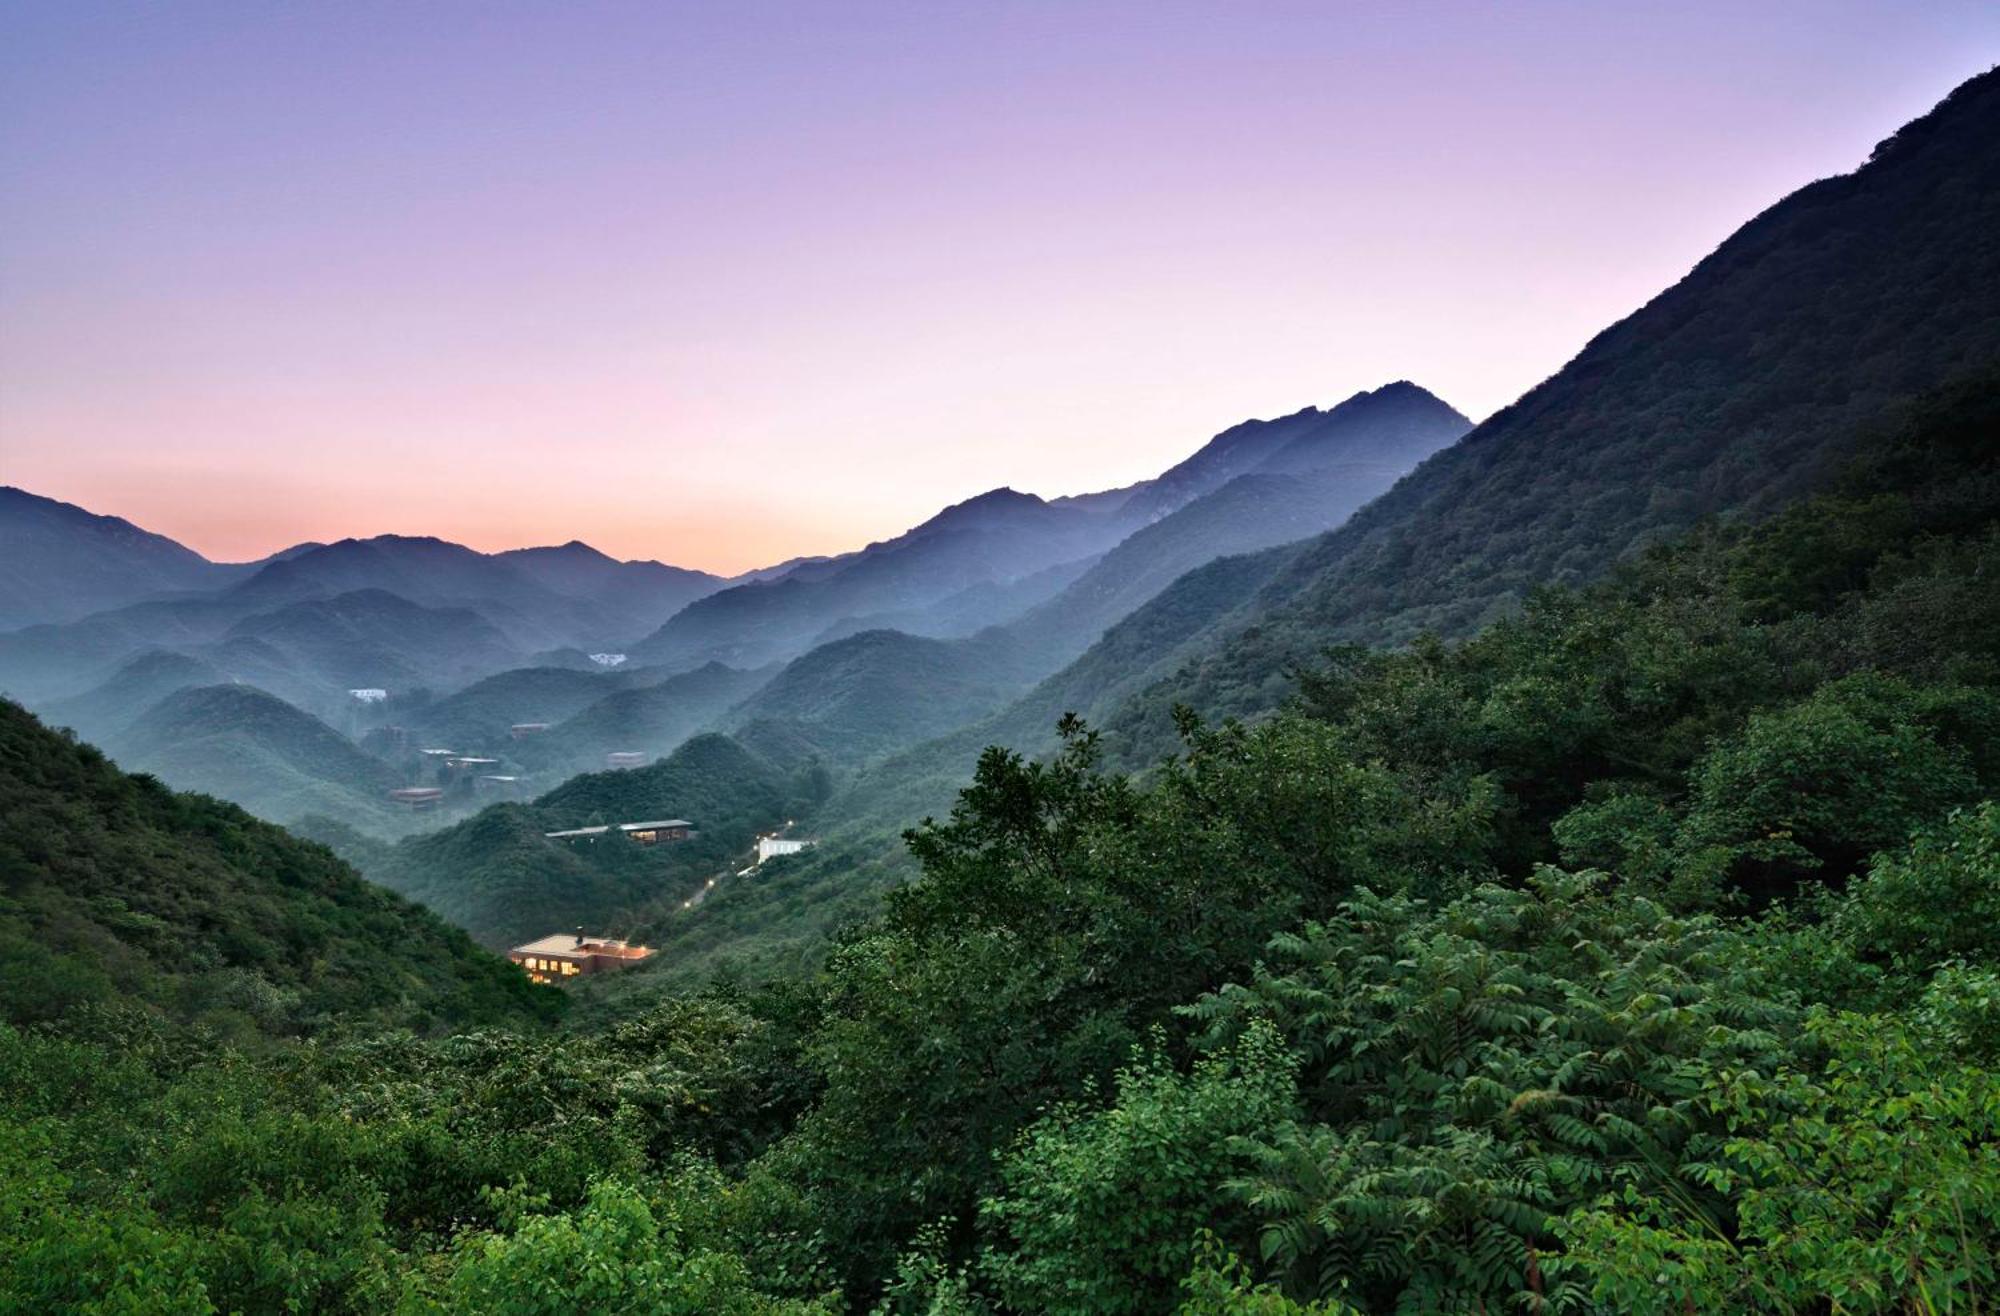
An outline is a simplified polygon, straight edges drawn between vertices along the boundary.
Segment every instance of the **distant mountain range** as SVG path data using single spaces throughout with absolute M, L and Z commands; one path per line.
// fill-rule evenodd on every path
M 836 918 L 824 906 L 861 899 L 849 877 L 895 852 L 894 836 L 918 816 L 943 812 L 986 745 L 1043 752 L 1062 713 L 1081 712 L 1101 728 L 1114 766 L 1142 766 L 1176 745 L 1171 710 L 1182 703 L 1208 716 L 1259 716 L 1293 694 L 1292 668 L 1339 644 L 1398 645 L 1427 633 L 1460 637 L 1514 611 L 1535 587 L 1586 583 L 1709 518 L 1758 519 L 1822 485 L 1853 451 L 1934 390 L 1992 374 L 2000 351 L 2000 70 L 1974 79 L 1884 142 L 1856 172 L 1803 187 L 1745 225 L 1673 287 L 1591 340 L 1559 373 L 1428 460 L 1324 534 L 1199 564 L 1108 625 L 1080 656 L 986 718 L 889 756 L 853 777 L 823 810 L 839 842 L 822 851 L 823 889 L 797 875 L 779 897 L 791 913 L 754 912 L 759 890 L 746 887 L 699 910 L 684 934 L 695 944 L 714 939 L 705 921 L 734 919 L 781 944 L 788 920 L 801 937 Z M 1252 440 L 1279 451 L 1281 436 L 1248 428 Z
M 431 537 L 390 536 L 301 545 L 257 564 L 218 564 L 126 523 L 21 493 L 0 501 L 0 531 L 32 549 L 76 604 L 67 611 L 25 601 L 0 619 L 32 622 L 0 633 L 0 689 L 67 721 L 177 784 L 217 791 L 283 821 L 311 811 L 377 832 L 422 821 L 385 811 L 339 754 L 290 753 L 308 740 L 306 725 L 367 746 L 398 783 L 433 779 L 420 748 L 494 759 L 495 775 L 544 787 L 564 774 L 602 766 L 611 751 L 660 757 L 703 729 L 751 727 L 838 764 L 861 765 L 1003 707 L 1193 565 L 1333 526 L 1470 425 L 1424 389 L 1400 381 L 1336 405 L 1229 428 L 1157 478 L 1127 488 L 1050 500 L 1002 488 L 951 506 L 902 534 L 849 554 L 793 560 L 731 580 L 652 562 L 619 562 L 580 542 L 486 554 Z M 191 689 L 257 691 L 293 708 L 293 733 L 279 735 L 276 711 L 243 698 L 183 698 Z M 438 818 L 481 802 L 458 790 Z M 622 666 L 602 668 L 588 654 L 623 653 Z M 189 715 L 216 719 L 207 736 L 188 724 Z M 178 747 L 156 730 L 173 724 Z

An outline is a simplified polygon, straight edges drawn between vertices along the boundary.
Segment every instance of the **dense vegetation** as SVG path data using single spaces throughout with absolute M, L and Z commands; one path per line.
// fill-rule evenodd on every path
M 152 778 L 121 773 L 94 750 L 42 726 L 16 704 L 0 702 L 0 1017 L 17 1024 L 63 1020 L 98 1005 L 135 1005 L 228 1039 L 386 1025 L 431 1030 L 544 1017 L 559 1003 L 544 992 L 527 990 L 512 967 L 477 950 L 467 937 L 409 902 L 364 882 L 325 850 L 206 796 L 173 794 Z
M 1919 408 L 1826 491 L 1757 526 L 1711 524 L 1584 591 L 1548 590 L 1468 642 L 1327 653 L 1289 711 L 1253 727 L 1181 719 L 1184 751 L 1141 783 L 1100 769 L 1096 736 L 1074 720 L 1046 764 L 993 749 L 949 818 L 910 834 L 922 876 L 844 937 L 819 975 L 750 992 L 722 986 L 548 1042 L 487 1031 L 440 1042 L 395 1035 L 241 1054 L 154 1018 L 109 1011 L 0 1033 L 7 1071 L 0 1269 L 14 1308 L 561 1311 L 579 1301 L 645 1311 L 1978 1311 L 2000 1292 L 2000 631 L 2000 387 L 1987 377 Z M 632 775 L 585 780 L 560 801 L 568 817 L 627 806 Z

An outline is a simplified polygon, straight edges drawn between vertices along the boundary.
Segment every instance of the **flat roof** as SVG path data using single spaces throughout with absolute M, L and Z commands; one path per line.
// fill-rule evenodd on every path
M 563 838 L 579 836 L 588 836 L 606 834 L 610 829 L 608 825 L 601 825 L 591 827 L 545 832 L 544 837 L 549 838 Z
M 618 939 L 585 935 L 580 946 L 574 932 L 550 935 L 511 949 L 511 954 L 582 957 L 593 955 L 605 955 L 623 958 L 642 958 L 651 953 L 651 947 L 631 946 Z
M 673 828 L 691 828 L 693 824 L 685 819 L 666 819 L 639 822 L 623 823 L 618 825 L 620 830 L 628 832 L 642 830 L 651 830 Z

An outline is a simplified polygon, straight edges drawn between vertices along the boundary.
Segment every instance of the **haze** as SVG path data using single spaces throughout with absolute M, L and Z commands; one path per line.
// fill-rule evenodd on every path
M 250 558 L 296 541 L 392 531 L 435 534 L 487 549 L 581 537 L 611 552 L 724 571 L 886 538 L 945 504 L 1002 484 L 1050 495 L 1116 485 L 1156 472 L 1226 425 L 1409 377 L 1481 417 L 1556 369 L 1588 335 L 1665 286 L 1773 196 L 1859 163 L 1882 134 L 1991 61 L 2000 15 L 1990 3 L 1624 7 L 1435 5 L 533 5 L 484 2 L 423 5 L 7 4 L 0 17 L 0 480 L 132 519 L 219 558 Z

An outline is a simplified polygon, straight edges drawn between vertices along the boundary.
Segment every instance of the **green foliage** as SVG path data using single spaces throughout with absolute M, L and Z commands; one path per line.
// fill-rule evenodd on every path
M 1972 1064 L 1937 1048 L 1940 1040 L 1901 1018 L 1826 1013 L 1812 1020 L 1808 1035 L 1830 1055 L 1812 1072 L 1705 1069 L 1702 1100 L 1734 1131 L 1702 1173 L 1710 1185 L 1730 1198 L 1736 1225 L 1725 1234 L 1661 1199 L 1612 1201 L 1575 1213 L 1565 1225 L 1574 1271 L 1590 1274 L 1592 1296 L 1620 1311 L 1745 1310 L 1943 1313 L 1988 1310 L 2000 1281 L 2000 1082 L 1986 1063 Z
M 1833 928 L 1865 958 L 1883 960 L 1902 972 L 1917 973 L 1954 959 L 2000 964 L 2000 833 L 2000 806 L 1990 801 L 1975 809 L 1956 811 L 1944 823 L 1919 829 L 1907 851 L 1879 856 L 1832 921 Z
M 426 1032 L 531 1017 L 539 997 L 408 906 L 358 883 L 323 850 L 110 767 L 8 707 L 0 741 L 0 987 L 15 1025 L 0 1025 L 0 1306 L 37 1310 L 546 1310 L 994 1312 L 1990 1311 L 2000 1244 L 2000 736 L 2000 470 L 1990 381 L 1914 408 L 1904 429 L 1869 439 L 1850 422 L 1973 360 L 1993 188 L 1932 206 L 2000 137 L 1964 138 L 2000 88 L 1991 76 L 1885 149 L 1870 170 L 1788 201 L 1553 382 L 1302 561 L 1221 564 L 1105 640 L 1099 655 L 1187 634 L 1286 569 L 1295 601 L 1191 684 L 1264 709 L 1301 643 L 1364 633 L 1412 640 L 1398 652 L 1333 649 L 1291 706 L 1251 727 L 1176 715 L 1183 750 L 1139 781 L 1105 771 L 1099 738 L 1071 717 L 1046 761 L 990 747 L 948 817 L 907 834 L 914 875 L 801 981 L 652 1001 L 604 994 L 587 1030 Z M 596 775 L 441 835 L 438 900 L 541 924 L 590 900 L 668 929 L 679 860 L 564 861 L 541 830 L 678 813 L 733 848 L 795 800 L 823 798 L 808 736 L 765 722 L 758 752 L 708 736 L 645 772 Z M 845 840 L 715 899 L 778 960 L 810 958 L 770 912 L 833 926 L 906 871 L 885 865 L 836 895 Z M 1665 540 L 1705 509 L 1758 511 L 1823 482 L 1821 498 Z M 1129 677 L 1084 664 L 1041 698 Z M 1855 470 L 1828 481 L 1822 459 L 1859 443 Z M 1828 296 L 1776 295 L 1851 266 Z M 1492 620 L 1459 644 L 1413 633 Z M 1625 563 L 1589 589 L 1528 587 L 1592 574 Z
M 1157 1311 L 1168 1305 L 1192 1265 L 1195 1233 L 1242 1223 L 1221 1192 L 1225 1182 L 1247 1167 L 1248 1156 L 1235 1145 L 1291 1115 L 1294 1059 L 1270 1028 L 1252 1028 L 1232 1050 L 1203 1061 L 1185 1078 L 1157 1050 L 1118 1074 L 1116 1101 L 1102 1111 L 1067 1104 L 1030 1127 L 1001 1169 L 1001 1193 L 981 1206 L 982 1224 L 995 1241 L 985 1268 L 998 1296 L 1010 1310 L 1112 1313 Z
M 582 1303 L 594 1308 L 663 1316 L 776 1316 L 834 1311 L 825 1303 L 776 1300 L 758 1291 L 740 1257 L 703 1246 L 686 1213 L 705 1209 L 684 1184 L 671 1194 L 651 1197 L 615 1181 L 592 1184 L 583 1206 L 570 1213 L 545 1214 L 546 1199 L 520 1194 L 500 1194 L 501 1210 L 517 1222 L 510 1232 L 468 1235 L 459 1239 L 438 1303 L 407 1299 L 402 1310 L 462 1312 L 474 1316 L 566 1316 Z M 722 1185 L 713 1181 L 692 1186 L 719 1192 Z
M 1987 691 L 1912 688 L 1901 680 L 1868 673 L 1829 683 L 1795 706 L 1752 714 L 1742 734 L 1716 747 L 1692 770 L 1692 800 L 1677 843 L 1687 856 L 1677 865 L 1691 882 L 1722 881 L 1761 896 L 1789 893 L 1805 873 L 1830 868 L 1836 874 L 1852 871 L 1866 853 L 1898 844 L 1916 824 L 1981 794 L 1982 786 L 1971 747 L 2000 735 L 2000 701 Z
M 204 796 L 172 794 L 150 778 L 123 775 L 95 751 L 42 727 L 16 704 L 0 704 L 0 1018 L 23 1022 L 53 1019 L 88 1003 L 134 999 L 180 1019 L 203 1019 L 223 1034 L 241 1038 L 373 1025 L 434 1028 L 553 1017 L 560 998 L 530 987 L 512 967 L 480 951 L 462 934 L 407 901 L 365 883 L 325 850 Z

